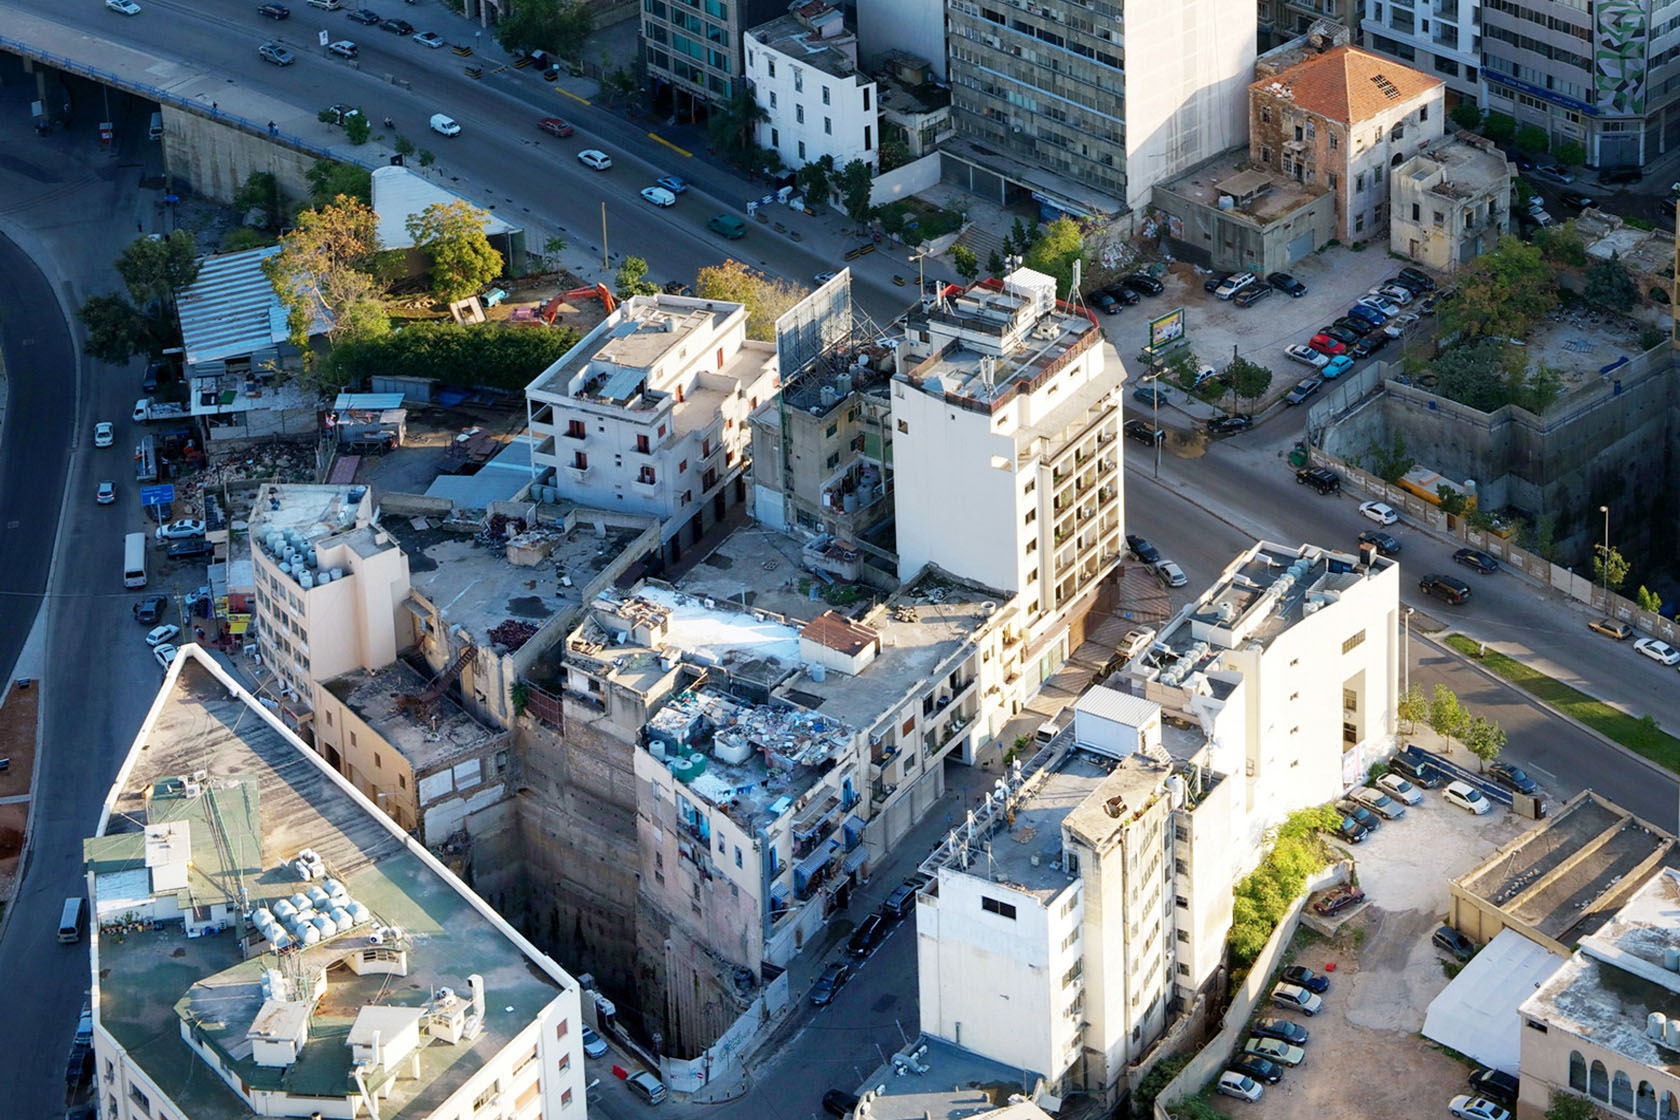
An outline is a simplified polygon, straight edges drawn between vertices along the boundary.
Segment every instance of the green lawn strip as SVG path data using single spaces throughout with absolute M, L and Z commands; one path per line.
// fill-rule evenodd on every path
M 1535 697 L 1626 747 L 1672 771 L 1680 772 L 1680 739 L 1661 730 L 1652 720 L 1637 718 L 1619 710 L 1504 654 L 1490 650 L 1481 654 L 1481 643 L 1460 634 L 1452 634 L 1444 639 L 1452 648 L 1475 659 L 1492 671 Z

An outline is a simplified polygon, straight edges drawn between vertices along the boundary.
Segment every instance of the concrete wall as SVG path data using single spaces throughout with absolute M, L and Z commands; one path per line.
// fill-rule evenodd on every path
M 283 193 L 294 199 L 308 198 L 312 189 L 305 176 L 321 153 L 294 146 L 225 115 L 212 118 L 199 113 L 183 111 L 166 104 L 162 108 L 164 124 L 163 151 L 167 172 L 188 181 L 198 193 L 230 205 L 235 191 L 253 172 L 273 173 Z M 265 122 L 254 125 L 260 130 Z
M 1558 520 L 1555 538 L 1563 556 L 1584 555 L 1602 531 L 1596 508 L 1608 503 L 1623 553 L 1649 546 L 1644 534 L 1672 512 L 1664 508 L 1666 491 L 1680 483 L 1680 464 L 1672 452 L 1680 438 L 1680 379 L 1670 347 L 1666 343 L 1632 359 L 1618 370 L 1566 395 L 1542 416 L 1509 405 L 1487 414 L 1411 386 L 1380 380 L 1386 374 L 1367 369 L 1351 382 L 1339 384 L 1310 414 L 1309 433 L 1328 456 L 1348 462 L 1362 463 L 1373 445 L 1388 447 L 1396 433 L 1403 437 L 1410 457 L 1452 479 L 1475 480 L 1483 509 L 1517 508 L 1534 517 L 1552 513 Z
M 871 185 L 870 201 L 872 205 L 881 206 L 918 193 L 938 184 L 941 170 L 941 155 L 936 151 L 875 177 Z

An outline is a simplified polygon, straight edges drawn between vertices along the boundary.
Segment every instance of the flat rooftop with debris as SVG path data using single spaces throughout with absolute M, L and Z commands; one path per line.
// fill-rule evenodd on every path
M 425 692 L 430 680 L 400 659 L 377 671 L 354 670 L 326 682 L 324 687 L 365 721 L 406 758 L 418 775 L 476 753 L 507 733 L 481 724 L 445 694 L 429 704 L 424 719 L 402 703 L 404 698 Z
M 367 1079 L 391 1092 L 379 1102 L 382 1118 L 427 1117 L 575 982 L 547 958 L 535 952 L 480 899 L 367 802 L 195 645 L 179 654 L 107 800 L 100 834 L 84 843 L 84 857 L 94 881 L 93 959 L 97 1021 L 185 1114 L 197 1120 L 238 1120 L 253 1112 L 182 1038 L 186 1030 L 234 1078 L 252 1090 L 345 1099 L 356 1095 L 351 1048 L 383 1024 L 393 1049 L 401 1032 L 420 1022 L 417 1046 L 394 1064 L 365 1069 Z M 256 930 L 246 914 L 282 914 L 287 898 L 318 887 L 350 916 L 335 932 L 290 948 Z M 483 1011 L 453 1043 L 438 1036 L 426 1016 L 443 1011 L 440 988 L 467 993 L 470 975 L 483 978 Z M 288 1063 L 258 1062 L 253 1049 L 282 1036 L 302 1022 L 308 1037 Z M 316 855 L 309 880 L 295 865 Z
M 1014 1096 L 1028 1097 L 1041 1079 L 1040 1074 L 998 1063 L 940 1039 L 923 1035 L 878 1067 L 859 1091 L 860 1098 L 867 1098 L 869 1120 L 959 1120 L 982 1115 L 988 1120 L 1048 1120 L 1046 1109 L 1059 1110 L 1060 1102 L 1052 1098 L 1042 1098 L 1044 1108 L 1029 1098 L 1011 1103 Z

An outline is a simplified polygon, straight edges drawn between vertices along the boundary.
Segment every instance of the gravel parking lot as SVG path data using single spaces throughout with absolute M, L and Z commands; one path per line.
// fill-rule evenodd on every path
M 1354 849 L 1359 881 L 1371 902 L 1328 939 L 1306 932 L 1298 936 L 1294 962 L 1322 971 L 1334 964 L 1325 1008 L 1313 1018 L 1287 1013 L 1311 1032 L 1306 1060 L 1253 1104 L 1222 1097 L 1213 1098 L 1222 1114 L 1254 1120 L 1290 1120 L 1312 1116 L 1444 1117 L 1448 1099 L 1464 1090 L 1468 1068 L 1419 1036 L 1428 1005 L 1448 983 L 1440 955 L 1429 940 L 1447 906 L 1447 881 L 1469 870 L 1532 823 L 1503 812 L 1478 818 L 1441 802 L 1438 791 L 1425 791 L 1425 801 Z

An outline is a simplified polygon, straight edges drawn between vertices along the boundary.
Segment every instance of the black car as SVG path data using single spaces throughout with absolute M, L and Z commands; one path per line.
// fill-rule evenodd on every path
M 1445 785 L 1449 779 L 1442 771 L 1432 765 L 1415 763 L 1408 759 L 1397 757 L 1389 762 L 1389 770 L 1423 789 L 1437 789 Z
M 1335 471 L 1324 468 L 1301 468 L 1296 471 L 1296 479 L 1299 484 L 1309 485 L 1324 495 L 1340 490 L 1340 477 Z
M 895 918 L 903 918 L 914 910 L 919 886 L 915 881 L 906 881 L 894 890 L 883 903 L 882 913 Z
M 1268 283 L 1273 287 L 1293 297 L 1300 297 L 1307 294 L 1308 288 L 1289 274 L 1280 272 L 1272 272 L 1267 277 Z
M 1392 556 L 1398 554 L 1401 550 L 1401 545 L 1396 538 L 1389 534 L 1380 530 L 1366 530 L 1358 534 L 1358 541 L 1362 544 L 1370 544 L 1375 545 L 1379 553 L 1385 556 Z
M 1343 815 L 1340 820 L 1336 829 L 1337 836 L 1346 842 L 1355 844 L 1363 842 L 1369 836 L 1369 830 L 1351 817 Z
M 1432 573 L 1424 575 L 1419 584 L 1420 590 L 1453 605 L 1459 605 L 1467 601 L 1471 593 L 1469 586 L 1454 578 L 1439 574 Z
M 1451 954 L 1460 961 L 1467 961 L 1476 952 L 1473 943 L 1461 933 L 1449 926 L 1443 925 L 1436 930 L 1431 939 L 1433 946 Z
M 1228 414 L 1210 419 L 1207 423 L 1207 433 L 1214 436 L 1224 436 L 1237 434 L 1248 430 L 1252 427 L 1254 422 L 1252 416 L 1248 414 Z
M 1563 205 L 1575 210 L 1582 210 L 1596 206 L 1596 201 L 1589 196 L 1579 192 L 1571 191 L 1560 192 L 1559 198 Z
M 1239 1056 L 1228 1064 L 1228 1069 L 1245 1075 L 1256 1080 L 1271 1084 L 1277 1083 L 1283 1076 L 1283 1068 L 1279 1064 L 1258 1056 L 1245 1054 Z
M 1203 286 L 1204 292 L 1213 293 L 1229 279 L 1234 273 L 1226 271 L 1215 271 L 1205 280 Z
M 1285 983 L 1292 984 L 1318 994 L 1326 993 L 1330 987 L 1328 978 L 1304 966 L 1290 965 L 1281 970 L 1280 979 Z
M 1165 438 L 1165 431 L 1141 419 L 1133 419 L 1125 422 L 1123 426 L 1124 432 L 1128 438 L 1147 446 L 1153 447 Z
M 1315 376 L 1303 379 L 1294 386 L 1286 395 L 1284 401 L 1285 406 L 1295 406 L 1305 401 L 1322 387 L 1323 379 Z M 1301 480 L 1298 473 L 1297 478 Z
M 167 546 L 166 554 L 168 559 L 179 560 L 214 555 L 214 546 L 203 537 L 191 537 L 173 541 Z
M 1398 275 L 1399 282 L 1409 285 L 1416 283 L 1421 291 L 1433 291 L 1436 286 L 1434 279 L 1418 269 L 1409 266 L 1401 269 Z
M 270 18 L 278 21 L 289 18 L 290 12 L 285 6 L 275 3 L 264 3 L 255 8 L 258 15 Z
M 415 27 L 405 20 L 394 18 L 389 18 L 382 21 L 379 25 L 384 30 L 401 35 L 413 35 Z
M 1248 307 L 1272 295 L 1274 289 L 1268 286 L 1259 284 L 1251 284 L 1235 295 L 1232 302 L 1241 307 Z
M 1255 1021 L 1250 1029 L 1252 1036 L 1275 1038 L 1293 1045 L 1305 1047 L 1310 1039 L 1307 1029 L 1291 1021 L 1272 1017 L 1266 1017 Z
M 810 1002 L 816 1006 L 824 1006 L 831 1002 L 850 977 L 850 965 L 840 962 L 828 966 L 822 973 L 814 984 L 810 994 Z
M 1122 283 L 1103 289 L 1105 293 L 1118 302 L 1128 306 L 1137 304 L 1142 300 L 1138 292 Z
M 1152 543 L 1140 536 L 1128 534 L 1126 538 L 1127 546 L 1140 561 L 1146 564 L 1156 564 L 1160 559 L 1160 553 Z
M 1362 338 L 1376 326 L 1370 321 L 1350 314 L 1334 320 L 1333 326 L 1352 333 L 1356 339 Z
M 1518 1077 L 1500 1070 L 1479 1066 L 1468 1078 L 1468 1082 L 1475 1095 L 1491 1099 L 1508 1106 L 1514 1105 L 1518 1095 L 1520 1084 Z
M 1346 345 L 1353 345 L 1363 336 L 1363 332 L 1351 330 L 1333 323 L 1322 328 L 1319 333 L 1329 336 Z
M 822 1106 L 825 1112 L 837 1118 L 844 1118 L 857 1108 L 860 1101 L 857 1096 L 838 1089 L 831 1089 L 825 1093 L 822 1102 Z
M 885 918 L 879 913 L 871 913 L 857 926 L 848 942 L 847 951 L 849 955 L 860 958 L 866 956 L 871 948 L 880 940 L 885 928 Z
M 1313 904 L 1313 911 L 1324 918 L 1333 916 L 1362 903 L 1366 900 L 1366 895 L 1359 887 L 1343 886 L 1331 891 Z
M 1532 795 L 1538 792 L 1537 782 L 1523 770 L 1509 763 L 1495 762 L 1488 767 L 1487 775 L 1502 786 L 1527 795 Z
M 1370 332 L 1353 344 L 1349 351 L 1349 356 L 1355 359 L 1365 359 L 1388 345 L 1389 338 L 1379 330 Z
M 1336 803 L 1336 809 L 1347 817 L 1350 817 L 1368 833 L 1377 831 L 1381 827 L 1382 819 L 1364 806 L 1356 802 L 1344 799 Z
M 1121 309 L 1120 305 L 1105 291 L 1094 291 L 1087 297 L 1087 301 L 1105 314 L 1110 315 L 1118 313 Z
M 1120 285 L 1127 287 L 1141 295 L 1156 296 L 1164 293 L 1164 286 L 1159 280 L 1145 274 L 1138 273 L 1125 276 L 1119 281 Z
M 1488 553 L 1479 550 L 1468 548 L 1460 548 L 1454 552 L 1453 559 L 1457 562 L 1484 574 L 1489 574 L 1499 571 L 1498 561 Z
M 1512 156 L 1512 163 L 1516 166 L 1519 171 L 1533 171 L 1535 164 L 1531 158 L 1518 154 Z
M 349 13 L 349 19 L 354 22 L 370 26 L 378 26 L 382 20 L 381 16 L 369 9 L 359 9 Z
M 1644 176 L 1638 167 L 1625 166 L 1605 169 L 1601 169 L 1598 174 L 1599 182 L 1607 184 L 1627 184 L 1640 182 Z
M 134 618 L 143 624 L 152 625 L 160 621 L 168 605 L 169 600 L 166 596 L 158 595 L 153 595 L 142 598 L 134 604 L 132 610 Z

